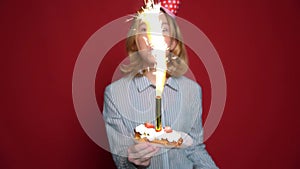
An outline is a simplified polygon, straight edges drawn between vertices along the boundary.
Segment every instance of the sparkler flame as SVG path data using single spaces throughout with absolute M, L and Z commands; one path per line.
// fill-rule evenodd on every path
M 151 46 L 152 50 L 151 53 L 156 59 L 156 96 L 161 98 L 166 78 L 166 72 L 167 68 L 166 64 L 166 52 L 168 48 L 163 35 L 162 23 L 160 19 L 159 18 L 160 13 L 161 15 L 161 10 L 160 12 L 161 7 L 160 3 L 156 4 L 155 4 L 153 0 L 149 0 L 146 4 L 146 8 L 143 8 L 143 12 L 142 12 L 138 14 L 138 18 L 142 20 L 146 25 L 147 29 L 147 38 L 144 38 L 145 41 L 147 45 Z

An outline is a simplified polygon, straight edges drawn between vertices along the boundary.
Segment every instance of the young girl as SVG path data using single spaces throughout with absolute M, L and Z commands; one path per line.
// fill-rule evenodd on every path
M 153 50 L 147 36 L 148 27 L 144 22 L 137 17 L 134 20 L 126 42 L 126 48 L 130 59 L 130 63 L 121 69 L 127 76 L 109 85 L 105 91 L 103 113 L 110 147 L 116 166 L 121 169 L 127 168 L 174 169 L 213 168 L 217 167 L 207 152 L 203 143 L 203 136 L 201 115 L 202 113 L 202 95 L 200 86 L 195 82 L 183 76 L 187 69 L 187 57 L 186 50 L 183 43 L 180 31 L 174 17 L 168 14 L 170 12 L 161 7 L 161 12 L 159 16 L 163 33 L 167 47 L 166 56 L 168 61 L 167 66 L 167 78 L 162 96 L 163 104 L 162 122 L 164 126 L 171 126 L 172 129 L 187 133 L 193 140 L 193 144 L 186 148 L 179 148 L 173 149 L 161 148 L 148 143 L 136 143 L 133 138 L 133 135 L 135 127 L 147 121 L 152 123 L 155 119 L 155 86 L 156 82 L 155 73 L 155 67 L 156 61 L 151 52 Z

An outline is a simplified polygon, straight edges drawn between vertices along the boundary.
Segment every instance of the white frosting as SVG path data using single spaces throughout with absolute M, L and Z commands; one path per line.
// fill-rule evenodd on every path
M 155 139 L 159 140 L 163 139 L 167 139 L 170 142 L 177 141 L 179 140 L 181 136 L 180 133 L 177 132 L 173 130 L 172 132 L 168 133 L 167 133 L 163 130 L 156 132 L 154 128 L 148 128 L 143 124 L 140 125 L 135 128 L 135 129 L 136 132 L 140 133 L 141 137 L 140 135 L 141 138 L 146 138 L 150 141 L 153 141 Z

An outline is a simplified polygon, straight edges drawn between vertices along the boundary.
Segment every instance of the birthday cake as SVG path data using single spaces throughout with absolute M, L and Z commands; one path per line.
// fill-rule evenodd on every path
M 154 125 L 150 123 L 146 123 L 138 126 L 134 129 L 135 135 L 135 139 L 139 141 L 140 142 L 149 142 L 163 145 L 168 146 L 175 147 L 179 147 L 183 142 L 183 138 L 182 140 L 181 134 L 176 131 L 172 130 L 171 127 L 166 126 L 160 131 L 156 131 Z

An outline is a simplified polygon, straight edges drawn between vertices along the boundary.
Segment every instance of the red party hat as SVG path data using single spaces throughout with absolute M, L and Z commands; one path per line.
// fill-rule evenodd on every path
M 181 4 L 180 0 L 161 0 L 158 2 L 160 2 L 162 7 L 165 9 L 166 9 L 174 15 L 177 15 L 179 8 L 180 4 Z

